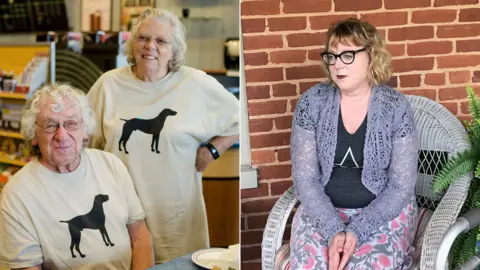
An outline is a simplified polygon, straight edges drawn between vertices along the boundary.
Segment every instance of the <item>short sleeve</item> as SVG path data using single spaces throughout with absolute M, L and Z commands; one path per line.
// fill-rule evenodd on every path
M 94 117 L 96 123 L 95 128 L 93 132 L 89 137 L 88 142 L 88 147 L 103 150 L 105 145 L 105 141 L 103 129 L 104 100 L 103 81 L 103 75 L 95 83 L 89 91 L 87 95 L 88 100 L 90 107 L 93 111 Z
M 11 197 L 9 196 L 2 196 L 0 200 L 0 265 L 9 268 L 19 268 L 32 267 L 43 263 L 43 257 L 41 247 L 39 243 L 33 223 L 26 212 L 22 211 L 22 208 L 17 206 L 13 211 L 8 205 L 14 204 L 13 202 L 7 203 L 5 197 Z M 13 216 L 12 212 L 18 214 Z M 8 192 L 4 190 L 3 192 Z
M 214 123 L 214 132 L 213 136 L 230 136 L 239 134 L 239 100 L 222 86 L 215 78 L 209 76 L 209 79 L 204 81 L 207 85 L 203 86 L 208 88 L 206 99 L 207 99 L 208 112 L 206 118 L 210 123 Z
M 137 194 L 133 184 L 133 182 L 129 172 L 125 165 L 122 163 L 120 159 L 113 155 L 110 155 L 112 159 L 112 163 L 114 164 L 119 181 L 122 187 L 123 193 L 125 195 L 125 199 L 127 203 L 128 211 L 128 219 L 127 224 L 131 224 L 137 221 L 145 219 L 145 214 Z

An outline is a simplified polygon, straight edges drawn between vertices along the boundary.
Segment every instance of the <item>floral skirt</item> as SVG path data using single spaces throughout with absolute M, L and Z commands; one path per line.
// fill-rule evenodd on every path
M 412 261 L 410 256 L 413 252 L 413 247 L 411 247 L 415 233 L 417 221 L 417 207 L 414 200 L 404 208 L 397 217 L 380 227 L 369 237 L 367 241 L 357 248 L 356 252 L 352 256 L 344 269 L 354 269 L 358 270 L 375 269 L 407 269 Z M 293 219 L 290 243 L 291 269 L 328 269 L 328 249 L 327 242 L 318 231 L 311 224 L 301 204 Z M 347 224 L 360 213 L 363 209 L 353 209 L 337 208 L 337 213 L 343 222 Z

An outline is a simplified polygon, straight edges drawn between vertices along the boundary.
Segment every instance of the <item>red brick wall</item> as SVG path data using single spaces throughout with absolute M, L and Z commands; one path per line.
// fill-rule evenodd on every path
M 260 180 L 258 188 L 242 190 L 242 207 L 241 232 L 243 269 L 260 269 L 261 243 L 263 230 L 269 212 L 276 200 L 291 184 L 291 167 L 289 151 L 289 143 L 292 114 L 300 94 L 323 78 L 319 53 L 322 49 L 326 30 L 336 20 L 351 17 L 366 20 L 378 27 L 386 38 L 389 50 L 393 57 L 392 66 L 394 74 L 389 84 L 405 93 L 425 96 L 441 103 L 460 118 L 466 118 L 468 113 L 465 86 L 470 83 L 480 94 L 480 9 L 479 0 L 368 0 L 362 1 L 342 0 L 241 0 L 241 11 L 248 106 L 252 162 L 257 166 Z

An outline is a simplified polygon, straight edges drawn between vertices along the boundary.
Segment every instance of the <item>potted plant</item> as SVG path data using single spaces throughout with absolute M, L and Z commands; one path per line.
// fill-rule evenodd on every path
M 459 153 L 447 162 L 447 163 L 436 176 L 433 182 L 433 191 L 438 194 L 446 190 L 449 186 L 457 177 L 465 174 L 474 171 L 474 179 L 472 179 L 466 200 L 460 212 L 460 216 L 472 209 L 480 207 L 480 99 L 471 87 L 467 85 L 466 89 L 468 98 L 471 120 L 464 122 L 468 135 L 471 146 L 471 148 Z M 461 265 L 475 254 L 479 250 L 480 238 L 480 231 L 478 227 L 466 233 L 460 235 L 453 245 L 451 250 L 452 258 L 452 267 L 454 268 Z

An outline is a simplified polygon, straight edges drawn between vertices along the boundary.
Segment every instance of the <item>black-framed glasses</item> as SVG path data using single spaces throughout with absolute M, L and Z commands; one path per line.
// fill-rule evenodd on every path
M 64 122 L 63 121 L 62 127 L 63 125 L 64 129 L 70 132 L 78 130 L 82 125 L 83 121 L 73 120 L 68 120 Z M 42 130 L 43 132 L 48 133 L 55 133 L 58 129 L 60 127 L 60 123 L 56 122 L 49 122 L 44 125 L 41 125 L 36 122 L 35 122 Z
M 336 62 L 337 58 L 341 58 L 340 59 L 343 63 L 348 65 L 349 64 L 353 63 L 355 59 L 355 55 L 358 53 L 366 50 L 366 48 L 361 48 L 363 49 L 349 51 L 345 51 L 339 54 L 335 54 L 330 52 L 324 52 L 320 54 L 324 62 L 328 65 L 334 65 Z

